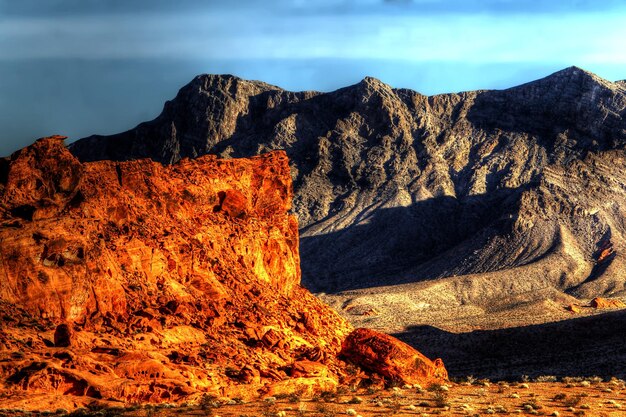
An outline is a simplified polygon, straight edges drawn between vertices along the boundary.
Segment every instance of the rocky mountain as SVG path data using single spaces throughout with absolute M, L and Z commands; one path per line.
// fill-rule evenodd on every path
M 290 213 L 292 185 L 287 156 L 281 150 L 250 159 L 220 159 L 210 155 L 165 166 L 149 160 L 81 163 L 64 147 L 62 137 L 45 138 L 0 161 L 0 371 L 0 395 L 3 409 L 71 409 L 99 401 L 115 404 L 197 401 L 204 395 L 244 399 L 265 395 L 292 394 L 305 395 L 334 390 L 338 384 L 357 380 L 410 382 L 441 381 L 448 377 L 441 361 L 433 362 L 396 339 L 367 330 L 354 331 L 346 321 L 300 286 L 300 276 L 297 222 Z M 384 364 L 367 356 L 385 357 Z M 357 336 L 359 351 L 353 346 Z
M 544 299 L 548 293 L 587 298 L 603 294 L 625 295 L 624 269 L 626 185 L 624 149 L 626 142 L 626 88 L 623 82 L 610 82 L 573 66 L 539 80 L 505 90 L 468 92 L 427 96 L 405 89 L 395 89 L 373 78 L 333 92 L 290 92 L 264 83 L 228 76 L 200 75 L 184 87 L 157 118 L 118 135 L 88 137 L 71 144 L 71 151 L 84 162 L 105 159 L 124 160 L 147 157 L 168 163 L 209 153 L 237 157 L 248 156 L 283 148 L 289 156 L 295 187 L 294 211 L 300 224 L 303 283 L 315 291 L 335 292 L 418 282 L 443 282 L 424 299 L 413 301 L 436 306 L 490 305 L 505 298 Z

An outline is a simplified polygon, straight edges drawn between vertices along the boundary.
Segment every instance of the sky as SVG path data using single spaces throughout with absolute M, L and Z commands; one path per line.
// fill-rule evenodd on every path
M 196 75 L 203 73 L 228 73 L 249 79 L 258 79 L 291 90 L 330 91 L 356 82 L 371 75 L 393 86 L 409 88 L 428 94 L 509 87 L 540 78 L 574 64 L 612 81 L 626 78 L 626 1 L 606 0 L 291 0 L 0 0 L 0 155 L 7 155 L 44 135 L 63 134 L 73 140 L 93 134 L 113 134 L 158 116 L 165 102 Z

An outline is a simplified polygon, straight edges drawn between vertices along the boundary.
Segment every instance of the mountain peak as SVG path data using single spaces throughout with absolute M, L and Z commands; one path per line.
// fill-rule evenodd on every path
M 391 88 L 389 85 L 374 77 L 368 76 L 366 76 L 357 84 L 361 86 L 365 86 L 369 89 L 378 89 L 385 88 L 383 89 Z
M 376 78 L 369 76 L 367 76 L 357 83 L 347 87 L 340 89 L 336 91 L 345 91 L 358 94 L 363 94 L 367 96 L 378 93 L 386 92 L 390 92 L 393 90 L 392 87 Z
M 197 76 L 181 90 L 190 89 L 194 91 L 198 89 L 205 92 L 226 91 L 232 94 L 237 90 L 241 88 L 247 91 L 250 90 L 264 91 L 275 90 L 282 91 L 282 88 L 260 81 L 243 79 L 231 74 L 202 74 Z
M 595 76 L 595 74 L 580 67 L 573 65 L 556 72 L 559 73 L 571 74 L 574 75 L 583 74 L 591 76 Z
M 613 83 L 598 76 L 591 72 L 576 66 L 570 66 L 554 73 L 538 81 L 546 80 L 553 83 L 562 84 L 576 83 L 579 84 L 591 84 L 600 85 L 607 88 L 613 88 Z

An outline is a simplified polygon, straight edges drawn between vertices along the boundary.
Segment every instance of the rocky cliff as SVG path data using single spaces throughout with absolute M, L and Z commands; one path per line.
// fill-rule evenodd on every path
M 295 393 L 304 394 L 332 390 L 347 377 L 345 362 L 337 358 L 351 326 L 300 286 L 297 221 L 289 211 L 293 192 L 286 153 L 278 151 L 249 159 L 222 160 L 211 155 L 166 166 L 150 160 L 80 163 L 65 147 L 61 136 L 42 139 L 0 162 L 0 393 L 4 408 L 21 407 L 40 409 L 73 408 L 99 399 L 129 403 L 194 401 L 204 394 L 246 399 L 262 394 Z

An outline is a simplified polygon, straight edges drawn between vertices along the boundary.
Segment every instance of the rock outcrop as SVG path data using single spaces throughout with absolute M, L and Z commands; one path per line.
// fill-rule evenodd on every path
M 95 136 L 79 140 L 70 147 L 81 160 L 151 158 L 167 163 L 207 153 L 241 157 L 284 148 L 291 159 L 295 188 L 294 211 L 300 220 L 303 283 L 312 290 L 330 292 L 445 278 L 452 278 L 445 308 L 469 304 L 486 305 L 506 297 L 537 293 L 540 288 L 588 299 L 605 293 L 624 294 L 626 284 L 621 273 L 625 264 L 626 234 L 622 219 L 626 216 L 625 166 L 626 124 L 626 90 L 623 83 L 610 82 L 574 66 L 530 83 L 500 91 L 477 91 L 428 97 L 407 89 L 395 89 L 373 78 L 330 93 L 285 91 L 277 87 L 230 76 L 200 75 L 180 90 L 175 99 L 166 103 L 162 115 L 127 132 L 107 137 Z
M 166 166 L 149 160 L 81 163 L 65 148 L 62 137 L 45 138 L 1 161 L 0 196 L 0 390 L 4 407 L 40 408 L 49 403 L 55 408 L 71 408 L 99 399 L 127 403 L 196 401 L 203 393 L 240 399 L 286 391 L 311 393 L 332 390 L 347 377 L 345 363 L 337 358 L 343 341 L 352 329 L 344 320 L 300 286 L 297 221 L 289 212 L 293 193 L 287 155 L 279 151 L 248 159 L 222 160 L 210 155 Z

